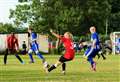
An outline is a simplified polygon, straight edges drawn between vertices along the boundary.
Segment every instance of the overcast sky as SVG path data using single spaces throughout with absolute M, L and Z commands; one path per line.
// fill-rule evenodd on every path
M 15 9 L 16 4 L 17 6 L 18 0 L 0 0 L 0 22 L 7 23 L 5 22 L 10 22 L 9 18 L 10 12 L 9 14 L 9 9 Z

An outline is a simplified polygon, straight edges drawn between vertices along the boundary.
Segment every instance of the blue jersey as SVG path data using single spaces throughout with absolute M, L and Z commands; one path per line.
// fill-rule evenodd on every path
M 39 50 L 39 46 L 36 40 L 37 40 L 37 34 L 34 32 L 33 31 L 30 35 L 31 41 L 31 49 L 34 51 Z
M 95 39 L 96 41 L 95 45 L 97 49 L 100 45 L 99 37 L 97 33 L 96 32 L 92 34 L 91 37 L 91 39 L 92 43 Z
M 37 40 L 37 34 L 34 32 L 32 32 L 30 36 L 31 38 L 31 42 L 33 42 Z
M 95 48 L 90 47 L 92 46 L 88 47 L 88 48 L 85 53 L 86 56 L 91 57 L 95 57 L 99 50 L 100 50 L 100 46 L 99 37 L 97 33 L 95 32 L 96 33 L 92 33 L 91 35 L 91 39 L 92 43 L 95 39 L 96 42 L 95 45 Z
M 37 55 L 38 55 L 39 58 L 43 60 L 45 59 L 43 58 L 42 54 L 39 53 L 39 46 L 37 42 L 37 34 L 35 32 L 31 32 L 33 33 L 30 33 L 30 41 L 31 39 L 30 44 L 30 48 L 28 52 L 29 55 L 32 63 L 34 63 L 34 60 L 32 56 L 32 52 L 33 52 Z M 43 63 L 44 63 L 44 62 L 43 61 Z

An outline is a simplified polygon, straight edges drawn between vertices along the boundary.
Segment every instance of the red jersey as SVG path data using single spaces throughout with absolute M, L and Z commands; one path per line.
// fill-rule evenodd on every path
M 74 42 L 70 39 L 63 37 L 62 36 L 61 40 L 63 43 L 66 51 L 65 52 L 64 57 L 67 59 L 73 59 L 75 54 L 73 43 Z
M 18 39 L 14 36 L 11 35 L 7 37 L 7 48 L 10 49 L 14 49 L 12 50 L 16 49 L 16 46 L 18 49 Z

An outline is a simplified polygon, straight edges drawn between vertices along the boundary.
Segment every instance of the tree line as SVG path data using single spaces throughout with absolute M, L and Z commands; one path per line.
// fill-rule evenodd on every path
M 104 34 L 106 33 L 106 28 L 108 34 L 111 32 L 116 31 L 120 31 L 120 0 L 19 0 L 19 3 L 21 3 L 17 5 L 15 10 L 10 9 L 10 15 L 9 17 L 14 19 L 14 27 L 10 25 L 11 27 L 8 28 L 13 28 L 17 29 L 20 26 L 24 28 L 24 25 L 21 24 L 28 24 L 35 28 L 33 29 L 37 32 L 43 33 L 44 34 L 48 33 L 49 29 L 51 28 L 55 30 L 57 32 L 61 34 L 66 31 L 70 31 L 72 33 L 77 36 L 90 33 L 89 32 L 89 27 L 95 25 L 99 33 Z M 8 32 L 11 30 L 4 30 L 1 32 Z M 2 30 L 2 27 L 0 23 L 0 30 Z

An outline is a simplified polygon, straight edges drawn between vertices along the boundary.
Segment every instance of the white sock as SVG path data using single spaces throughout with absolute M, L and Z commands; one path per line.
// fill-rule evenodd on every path
M 42 64 L 46 65 L 48 63 L 46 61 Z
M 48 64 L 47 62 L 46 62 L 43 63 L 46 68 Z
M 57 67 L 57 64 L 54 64 L 55 67 Z

